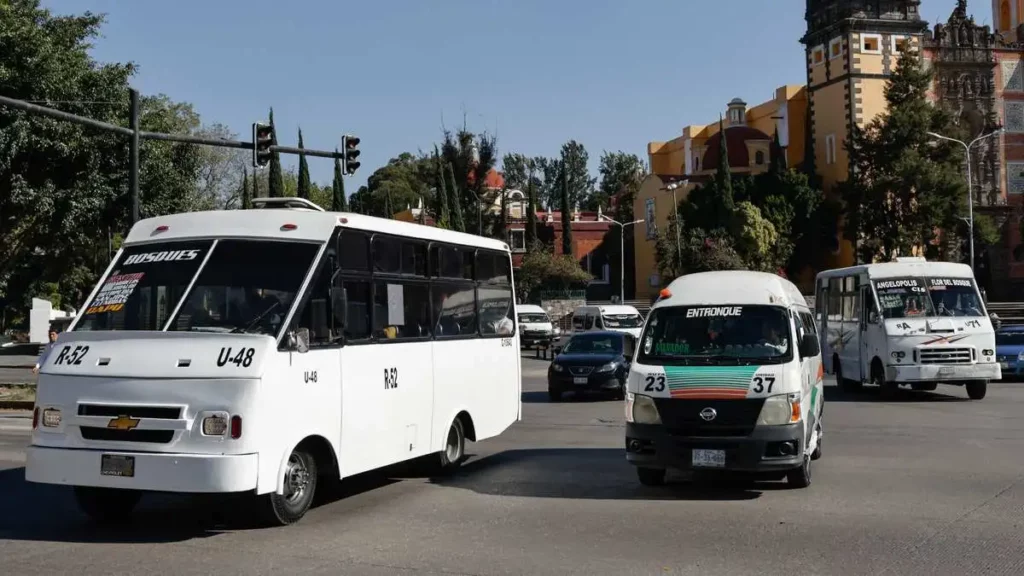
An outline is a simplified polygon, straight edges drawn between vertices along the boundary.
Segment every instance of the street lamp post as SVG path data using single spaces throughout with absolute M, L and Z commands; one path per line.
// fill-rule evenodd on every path
M 928 135 L 938 139 L 957 143 L 964 147 L 966 156 L 966 172 L 968 191 L 968 206 L 969 212 L 967 220 L 969 231 L 969 251 L 970 265 L 973 275 L 975 264 L 974 240 L 973 231 L 974 227 L 973 210 L 973 196 L 972 192 L 973 182 L 971 172 L 971 148 L 977 143 L 985 139 L 1001 134 L 1004 129 L 1000 129 L 976 138 L 969 143 L 932 132 L 927 132 Z
M 679 215 L 678 204 L 676 196 L 676 189 L 689 183 L 688 179 L 684 179 L 680 181 L 670 184 L 664 188 L 664 190 L 671 191 L 673 200 L 673 210 L 675 221 L 676 251 L 676 259 L 681 258 L 681 232 L 679 222 Z
M 639 219 L 626 223 L 622 223 L 607 216 L 602 214 L 601 217 L 607 221 L 620 227 L 620 304 L 625 302 L 624 295 L 624 280 L 625 276 L 624 261 L 624 241 L 625 227 L 643 222 L 643 219 Z

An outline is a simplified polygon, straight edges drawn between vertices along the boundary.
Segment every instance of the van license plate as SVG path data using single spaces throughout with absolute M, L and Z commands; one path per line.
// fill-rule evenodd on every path
M 101 475 L 107 476 L 130 477 L 134 477 L 135 467 L 135 460 L 134 456 L 103 454 L 101 457 Z
M 588 382 L 588 377 L 574 377 L 573 380 L 575 384 L 587 384 Z
M 694 449 L 692 453 L 692 465 L 695 467 L 702 467 L 721 468 L 725 466 L 725 450 L 720 450 Z

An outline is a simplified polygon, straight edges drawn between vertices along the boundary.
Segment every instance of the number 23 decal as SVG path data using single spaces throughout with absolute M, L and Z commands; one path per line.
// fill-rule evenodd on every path
M 661 392 L 665 390 L 665 381 L 666 379 L 664 374 L 653 375 L 649 374 L 645 379 L 646 384 L 644 390 L 648 392 Z
M 752 390 L 756 393 L 760 393 L 764 392 L 771 393 L 776 379 L 774 376 L 755 376 L 753 380 L 754 384 L 754 389 Z

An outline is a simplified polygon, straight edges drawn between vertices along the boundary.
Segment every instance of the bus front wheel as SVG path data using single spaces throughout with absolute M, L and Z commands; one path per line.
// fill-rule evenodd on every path
M 966 390 L 969 398 L 973 400 L 979 400 L 984 399 L 987 393 L 987 381 L 980 381 L 978 382 L 968 382 L 966 385 Z
M 292 524 L 300 520 L 311 507 L 317 486 L 318 472 L 316 461 L 312 454 L 303 450 L 299 447 L 292 452 L 286 464 L 283 487 L 283 493 L 272 493 L 266 496 L 265 515 L 268 522 L 275 525 L 285 525 Z
M 109 524 L 125 522 L 130 517 L 141 497 L 141 493 L 133 490 L 76 486 L 74 490 L 76 501 L 80 509 L 95 522 L 103 524 Z

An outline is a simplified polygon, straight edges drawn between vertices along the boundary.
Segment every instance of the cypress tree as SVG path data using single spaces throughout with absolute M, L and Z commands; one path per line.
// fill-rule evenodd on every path
M 341 164 L 340 159 L 334 158 L 334 176 L 332 184 L 332 211 L 339 212 L 343 212 L 348 210 L 346 202 Z M 339 152 L 336 148 L 335 153 Z
M 280 156 L 279 152 L 274 152 L 271 156 L 269 171 L 268 186 L 268 197 L 276 198 L 284 196 L 283 172 L 281 167 Z M 274 121 L 273 109 L 271 108 L 269 114 L 269 122 L 271 129 L 271 146 L 278 146 Z
M 449 201 L 450 209 L 452 217 L 452 229 L 461 232 L 465 232 L 465 223 L 463 217 L 461 206 L 460 191 L 458 187 L 457 182 L 452 164 L 448 162 L 447 167 L 448 175 L 451 181 L 451 187 Z
M 305 154 L 299 154 L 299 166 L 297 186 L 297 196 L 300 198 L 309 199 L 311 185 L 308 165 Z M 301 127 L 298 132 L 298 147 L 300 150 L 304 149 L 304 145 Z
M 435 145 L 435 159 L 438 176 L 438 188 L 436 192 L 437 205 L 436 209 L 438 217 L 435 225 L 440 228 L 447 229 L 451 228 L 450 221 L 450 211 L 448 203 L 449 198 L 440 156 Z
M 527 187 L 527 199 L 528 203 L 527 210 L 527 222 L 525 234 L 525 242 L 527 250 L 532 250 L 537 241 L 537 219 L 536 210 L 537 196 L 534 179 L 535 162 L 531 159 L 530 166 L 529 177 Z
M 561 196 L 562 245 L 562 250 L 563 254 L 573 256 L 573 248 L 571 222 L 572 216 L 571 211 L 569 191 L 569 178 L 566 161 L 562 160 L 560 169 L 562 177 Z
M 780 178 L 786 170 L 786 162 L 785 153 L 781 145 L 778 128 L 776 127 L 770 148 L 769 155 L 769 159 L 770 163 L 768 172 L 778 178 Z
M 251 209 L 252 205 L 252 193 L 250 189 L 249 177 L 247 167 L 243 167 L 243 177 L 241 197 L 241 209 Z
M 720 222 L 726 222 L 735 209 L 735 205 L 729 161 L 726 130 L 722 117 L 720 115 L 719 129 L 720 139 L 718 164 L 715 176 L 715 181 L 720 199 L 720 206 L 723 212 L 720 216 Z

